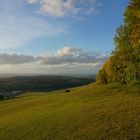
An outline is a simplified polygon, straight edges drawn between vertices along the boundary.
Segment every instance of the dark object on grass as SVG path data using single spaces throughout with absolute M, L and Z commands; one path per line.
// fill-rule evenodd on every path
M 64 91 L 66 92 L 67 92 L 67 93 L 71 91 L 72 90 L 67 89 L 69 90 Z
M 3 95 L 0 94 L 0 100 L 5 98 L 3 96 Z

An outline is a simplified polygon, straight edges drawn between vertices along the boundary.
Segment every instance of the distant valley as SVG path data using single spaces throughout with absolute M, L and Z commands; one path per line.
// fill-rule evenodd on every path
M 95 81 L 95 76 L 91 77 L 81 78 L 77 77 L 61 76 L 16 76 L 14 77 L 4 78 L 0 78 L 0 93 L 7 96 L 7 98 L 12 95 L 14 96 L 20 94 L 20 93 L 29 92 L 40 92 L 40 91 L 44 92 L 48 92 L 56 90 L 64 89 L 69 88 L 76 87 L 84 85 L 91 83 Z

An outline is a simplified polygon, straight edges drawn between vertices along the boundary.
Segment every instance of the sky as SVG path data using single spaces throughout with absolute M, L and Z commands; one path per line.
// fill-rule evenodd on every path
M 115 47 L 113 38 L 119 25 L 123 23 L 124 18 L 123 14 L 126 7 L 128 6 L 129 0 L 61 0 L 1 0 L 0 3 L 0 73 L 31 74 L 61 74 L 59 75 L 68 74 L 93 74 L 97 73 Z

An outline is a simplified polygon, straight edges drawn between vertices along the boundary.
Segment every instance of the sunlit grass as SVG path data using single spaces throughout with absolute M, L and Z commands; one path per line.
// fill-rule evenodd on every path
M 100 85 L 91 85 L 93 84 L 77 88 L 71 89 L 71 92 L 67 93 L 63 90 L 47 94 L 41 93 L 28 93 L 11 100 L 0 101 L 0 140 L 96 140 L 105 139 L 110 140 L 114 139 L 117 140 L 121 140 L 140 139 L 140 90 L 139 86 L 129 87 L 123 85 L 115 84 L 98 86 Z

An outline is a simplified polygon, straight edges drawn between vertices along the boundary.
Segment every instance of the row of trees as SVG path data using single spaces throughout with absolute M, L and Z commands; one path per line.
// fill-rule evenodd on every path
M 112 52 L 111 56 L 107 62 L 105 63 L 103 67 L 99 72 L 97 76 L 97 81 L 100 83 L 107 84 L 105 83 L 116 82 L 127 83 L 131 84 L 139 82 L 140 78 L 140 0 L 131 0 L 129 5 L 126 10 L 124 15 L 125 17 L 124 24 L 120 26 L 117 30 L 117 32 L 115 38 L 114 37 L 116 48 L 114 52 Z

